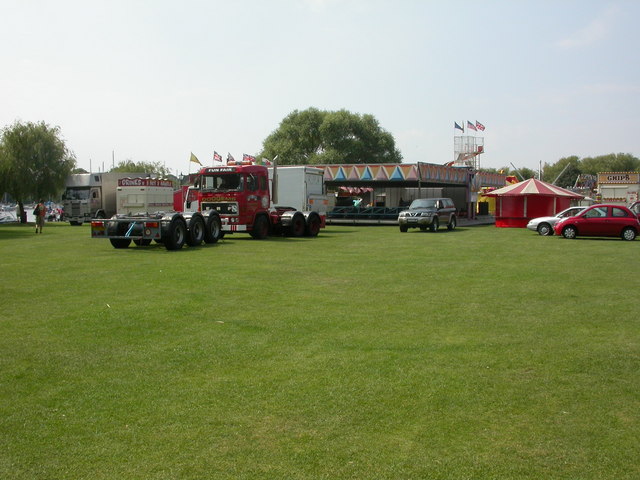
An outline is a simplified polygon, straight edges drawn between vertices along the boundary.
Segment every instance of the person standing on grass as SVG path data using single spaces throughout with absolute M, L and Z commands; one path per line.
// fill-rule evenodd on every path
M 36 225 L 35 233 L 42 233 L 42 229 L 44 224 L 46 212 L 46 208 L 44 204 L 43 200 L 40 200 L 35 209 Z

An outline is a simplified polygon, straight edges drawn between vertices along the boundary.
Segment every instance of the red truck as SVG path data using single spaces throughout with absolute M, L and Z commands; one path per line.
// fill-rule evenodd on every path
M 128 179 L 127 184 L 118 186 L 118 213 L 108 220 L 96 219 L 91 220 L 91 237 L 109 239 L 114 248 L 127 248 L 132 241 L 139 246 L 145 246 L 154 241 L 162 243 L 170 250 L 180 249 L 186 243 L 190 246 L 216 242 L 226 234 L 245 232 L 257 239 L 264 239 L 270 234 L 283 234 L 293 236 L 316 236 L 325 225 L 328 200 L 324 190 L 324 169 L 304 166 L 276 167 L 269 168 L 259 165 L 245 163 L 201 168 L 194 185 L 186 191 L 184 206 L 176 207 L 173 202 L 173 190 L 166 191 L 160 203 L 159 190 L 163 190 L 164 185 L 151 185 L 139 179 Z M 173 211 L 150 212 L 150 205 L 173 205 Z M 278 197 L 282 203 L 277 205 Z
M 320 229 L 325 226 L 328 201 L 324 187 L 324 169 L 306 166 L 274 167 L 243 163 L 201 168 L 193 188 L 197 191 L 197 202 L 192 202 L 187 208 L 204 212 L 213 210 L 219 214 L 222 225 L 222 235 L 240 232 L 249 233 L 254 239 L 264 239 L 270 234 L 283 234 L 293 236 L 317 236 Z

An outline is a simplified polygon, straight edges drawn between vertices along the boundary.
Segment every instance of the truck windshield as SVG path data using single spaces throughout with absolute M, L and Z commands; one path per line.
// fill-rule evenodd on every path
M 204 190 L 225 191 L 241 191 L 243 188 L 243 177 L 239 174 L 220 174 L 216 175 L 211 175 L 203 176 L 201 188 Z
M 90 192 L 89 187 L 85 188 L 67 188 L 64 193 L 62 199 L 65 200 L 88 200 Z

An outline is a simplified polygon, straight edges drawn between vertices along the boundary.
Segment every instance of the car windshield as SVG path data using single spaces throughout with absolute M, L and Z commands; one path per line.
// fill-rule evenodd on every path
M 411 204 L 409 208 L 412 209 L 433 208 L 437 207 L 436 206 L 436 200 L 434 199 L 415 199 Z

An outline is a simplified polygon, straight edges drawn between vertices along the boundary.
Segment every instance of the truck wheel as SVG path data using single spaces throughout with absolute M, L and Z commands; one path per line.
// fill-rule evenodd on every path
M 308 219 L 307 223 L 305 227 L 305 235 L 311 237 L 316 237 L 319 233 L 321 226 L 321 220 L 319 216 L 314 214 L 311 214 Z
M 110 241 L 113 247 L 119 249 L 127 248 L 130 245 L 131 241 L 130 239 L 110 239 Z
M 164 240 L 165 246 L 167 250 L 178 250 L 182 248 L 184 244 L 186 239 L 187 231 L 186 224 L 182 218 L 174 218 L 170 223 L 167 232 L 166 237 Z
M 199 246 L 203 242 L 205 233 L 205 227 L 203 219 L 200 215 L 194 215 L 190 223 L 187 236 L 186 243 L 190 246 Z
M 260 239 L 260 240 L 264 239 L 268 236 L 269 230 L 269 226 L 267 218 L 263 215 L 261 215 L 256 218 L 252 229 L 250 235 L 255 239 Z
M 216 243 L 223 235 L 220 219 L 218 215 L 209 215 L 206 221 L 206 226 L 204 234 L 204 239 L 205 243 L 210 244 Z
M 294 237 L 300 237 L 304 235 L 305 231 L 305 222 L 304 217 L 302 213 L 296 212 L 293 216 L 291 220 L 291 224 L 287 230 L 287 234 Z

